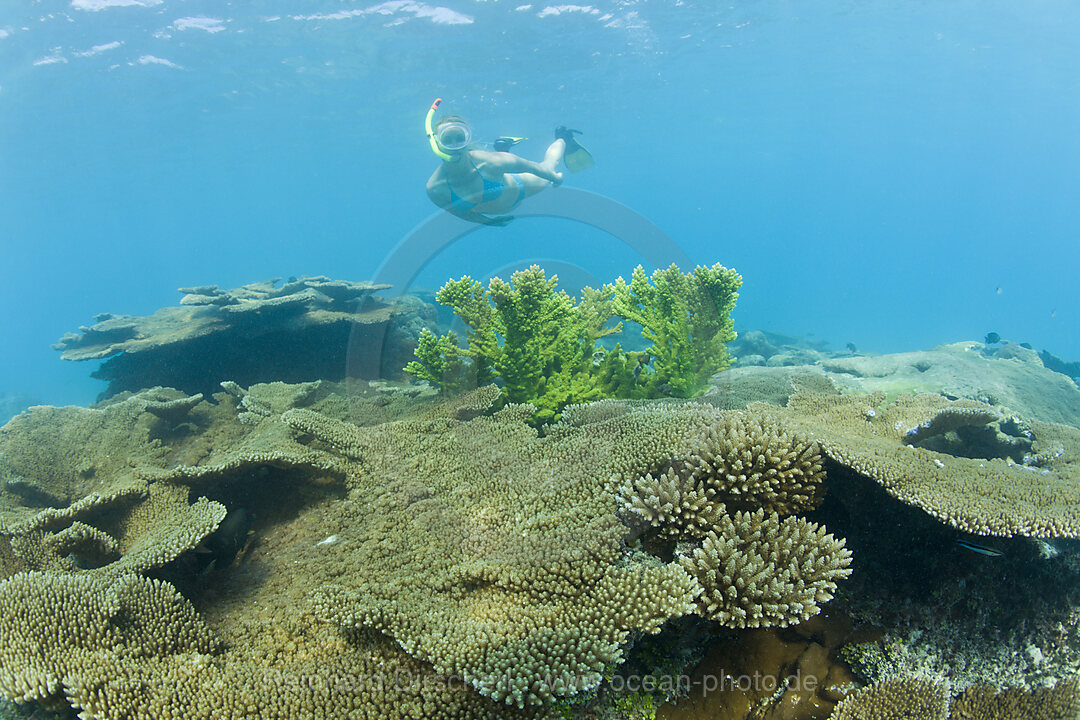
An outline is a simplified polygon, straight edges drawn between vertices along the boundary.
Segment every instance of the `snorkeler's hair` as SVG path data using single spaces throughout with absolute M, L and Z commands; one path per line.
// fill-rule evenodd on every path
M 460 123 L 469 126 L 468 122 L 459 116 L 453 115 L 447 115 L 438 119 L 434 125 L 433 129 L 437 131 L 439 127 L 447 123 L 454 122 Z

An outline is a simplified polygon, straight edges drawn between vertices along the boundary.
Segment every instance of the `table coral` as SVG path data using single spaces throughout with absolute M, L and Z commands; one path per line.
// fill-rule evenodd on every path
M 1080 717 L 1080 675 L 1058 681 L 1053 687 L 1042 687 L 1029 691 L 1013 688 L 999 691 L 984 687 L 970 688 L 954 698 L 951 704 L 950 720 L 1012 720 L 1017 717 L 1026 720 L 1069 720 Z
M 752 404 L 747 410 L 799 430 L 817 441 L 828 458 L 880 484 L 893 497 L 920 508 L 942 522 L 974 535 L 1046 537 L 1080 537 L 1080 486 L 1075 482 L 1080 472 L 1080 430 L 1068 426 L 1033 421 L 1026 423 L 1031 443 L 1030 462 L 1021 465 L 1010 458 L 1013 447 L 1007 443 L 993 456 L 967 457 L 926 449 L 910 443 L 938 437 L 928 429 L 941 425 L 952 429 L 1006 418 L 993 408 L 970 401 L 951 401 L 939 395 L 905 396 L 883 408 L 884 395 L 846 396 L 801 392 L 792 396 L 786 408 Z M 927 430 L 911 434 L 910 429 L 923 427 Z
M 880 681 L 850 694 L 837 705 L 829 720 L 893 720 L 897 718 L 918 718 L 922 720 L 1033 720 L 1072 720 L 1080 714 L 1080 678 L 1074 677 L 1058 681 L 1054 686 L 1038 688 L 1028 691 L 1014 688 L 1002 691 L 981 687 L 970 688 L 951 698 L 947 685 L 930 678 L 902 675 Z
M 722 428 L 733 453 L 759 453 L 777 473 L 750 462 L 766 478 L 752 496 L 786 511 L 809 507 L 820 459 L 811 443 L 776 448 L 779 437 L 797 442 L 787 430 L 755 425 L 700 404 L 573 408 L 543 435 L 527 424 L 533 406 L 512 404 L 483 415 L 500 393 L 491 386 L 435 406 L 421 406 L 409 418 L 365 427 L 346 422 L 339 403 L 322 390 L 232 386 L 209 402 L 192 403 L 182 419 L 185 430 L 156 425 L 142 439 L 154 452 L 132 455 L 133 466 L 102 465 L 99 486 L 136 482 L 143 488 L 104 504 L 93 497 L 39 512 L 9 532 L 3 564 L 15 539 L 77 558 L 77 563 L 49 562 L 38 573 L 16 554 L 0 592 L 10 634 L 23 633 L 0 658 L 0 689 L 10 698 L 62 699 L 99 718 L 313 717 L 460 718 L 554 717 L 566 701 L 588 697 L 640 633 L 655 633 L 671 618 L 700 611 L 698 597 L 723 591 L 724 579 L 686 569 L 702 538 L 689 538 L 676 558 L 659 558 L 634 545 L 620 489 L 628 482 L 678 467 L 688 475 L 719 467 L 722 448 L 703 428 Z M 735 572 L 741 599 L 767 607 L 758 624 L 784 624 L 815 610 L 832 593 L 813 564 L 788 563 L 787 552 L 847 564 L 842 546 L 792 515 L 775 522 L 776 510 L 722 553 L 724 561 L 761 571 L 770 561 L 780 581 L 762 591 Z M 246 509 L 254 521 L 255 542 L 237 565 L 202 569 L 188 549 L 221 521 L 222 510 Z M 58 438 L 40 447 L 40 456 L 94 454 L 92 436 L 73 446 Z M 114 596 L 141 603 L 128 614 L 138 627 L 118 636 Z M 43 605 L 74 593 L 83 598 L 49 622 L 40 620 Z M 711 502 L 734 501 L 744 484 L 716 481 Z M 83 648 L 55 638 L 71 625 L 92 628 Z M 724 535 L 722 516 L 698 520 L 705 538 Z M 133 429 L 149 419 L 116 414 L 116 422 Z M 37 660 L 25 656 L 28 641 L 44 649 Z M 776 603 L 786 587 L 792 591 L 789 611 Z M 814 586 L 812 610 L 800 588 Z M 758 428 L 739 442 L 737 428 Z M 755 432 L 774 440 L 760 447 Z M 10 433 L 10 444 L 30 435 Z M 152 628 L 161 639 L 143 639 Z
M 719 451 L 702 427 L 726 426 L 718 410 L 698 405 L 632 407 L 596 422 L 585 422 L 577 409 L 542 438 L 524 422 L 532 407 L 512 406 L 464 424 L 429 419 L 355 430 L 291 410 L 284 419 L 304 433 L 363 460 L 364 472 L 357 481 L 372 512 L 357 520 L 365 551 L 375 542 L 380 554 L 365 561 L 364 553 L 346 556 L 354 571 L 340 570 L 318 596 L 319 613 L 344 627 L 380 629 L 444 674 L 463 674 L 482 694 L 520 706 L 547 703 L 562 695 L 573 695 L 599 683 L 603 666 L 621 661 L 621 647 L 633 632 L 655 632 L 665 620 L 702 608 L 702 614 L 724 620 L 720 613 L 693 601 L 703 592 L 723 592 L 731 578 L 699 572 L 693 563 L 662 563 L 639 554 L 620 561 L 622 538 L 629 530 L 615 519 L 629 500 L 616 498 L 613 492 L 663 466 L 686 465 L 709 447 L 714 461 Z M 773 610 L 756 614 L 754 625 L 787 624 L 813 613 L 829 598 L 849 559 L 840 542 L 815 531 L 790 533 L 787 524 L 758 523 L 741 545 L 724 548 L 723 560 L 749 570 L 736 576 L 745 604 L 760 601 Z M 803 488 L 803 466 L 787 467 L 784 451 L 768 455 L 787 473 L 774 479 L 777 499 Z M 758 588 L 749 578 L 767 573 L 764 563 L 771 563 L 779 582 Z M 754 442 L 749 432 L 740 443 L 730 434 L 731 447 L 750 450 Z M 715 491 L 719 497 L 736 497 L 740 491 L 734 482 Z M 813 558 L 807 564 L 787 563 L 788 550 Z M 546 677 L 567 678 L 553 691 Z M 722 532 L 724 518 L 709 516 L 720 524 L 708 530 Z M 808 460 L 806 466 L 820 471 L 820 461 Z
M 213 285 L 179 289 L 185 294 L 178 306 L 161 308 L 149 316 L 98 314 L 93 325 L 80 327 L 78 332 L 66 333 L 54 346 L 65 360 L 105 360 L 91 376 L 110 382 L 105 396 L 164 384 L 191 393 L 213 394 L 221 380 L 234 379 L 245 384 L 275 380 L 299 381 L 343 377 L 349 361 L 353 372 L 376 377 L 385 359 L 396 372 L 411 353 L 420 327 L 411 327 L 418 316 L 430 319 L 430 308 L 412 297 L 382 301 L 372 294 L 390 286 L 368 282 L 337 281 L 319 276 L 292 278 L 283 284 L 277 279 L 225 290 Z

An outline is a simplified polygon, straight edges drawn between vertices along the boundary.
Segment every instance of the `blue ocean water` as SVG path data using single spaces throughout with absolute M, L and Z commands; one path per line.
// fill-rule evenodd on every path
M 178 301 L 177 287 L 204 284 L 228 287 L 277 276 L 323 274 L 342 279 L 368 279 L 395 245 L 434 214 L 423 185 L 437 163 L 423 135 L 423 117 L 435 96 L 444 98 L 443 110 L 467 117 L 481 140 L 504 134 L 529 136 L 519 153 L 539 160 L 556 124 L 579 128 L 597 166 L 566 178 L 566 185 L 612 198 L 656 224 L 695 262 L 733 266 L 744 276 L 735 327 L 774 330 L 881 353 L 998 334 L 1080 360 L 1080 44 L 1080 7 L 1068 0 L 917 2 L 893 0 L 824 3 L 603 0 L 587 5 L 471 0 L 365 2 L 352 0 L 9 0 L 0 7 L 0 240 L 5 278 L 0 285 L 0 393 L 22 393 L 52 404 L 90 402 L 101 389 L 86 363 L 64 363 L 48 345 L 101 312 L 144 314 Z M 416 284 L 431 287 L 468 272 L 477 278 L 529 259 L 548 259 L 607 281 L 642 261 L 633 244 L 583 224 L 554 218 L 522 218 L 506 228 L 480 228 L 430 260 Z

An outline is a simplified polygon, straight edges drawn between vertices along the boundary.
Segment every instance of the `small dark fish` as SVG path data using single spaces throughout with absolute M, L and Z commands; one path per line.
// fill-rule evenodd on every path
M 962 540 L 957 540 L 956 544 L 972 552 L 991 557 L 999 557 L 1004 555 L 1004 552 L 998 549 L 961 539 Z
M 1002 342 L 1001 336 L 996 332 L 988 332 L 985 337 L 985 344 L 988 345 L 996 344 Z
M 242 507 L 228 513 L 215 532 L 205 541 L 204 545 L 211 555 L 216 567 L 220 569 L 229 567 L 248 543 L 255 517 Z
M 639 378 L 643 370 L 651 361 L 651 356 L 647 353 L 646 353 L 638 357 L 638 364 L 633 368 L 632 375 L 636 383 Z

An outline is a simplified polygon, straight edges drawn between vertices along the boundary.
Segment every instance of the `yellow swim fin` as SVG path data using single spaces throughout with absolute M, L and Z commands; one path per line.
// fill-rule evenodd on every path
M 595 165 L 595 160 L 589 152 L 575 140 L 574 134 L 582 134 L 577 130 L 570 129 L 560 125 L 555 131 L 555 138 L 564 140 L 566 144 L 563 161 L 568 170 L 572 172 L 579 172 Z
M 507 152 L 514 146 L 528 138 L 524 137 L 506 136 L 499 136 L 493 142 L 493 150 L 500 152 Z

